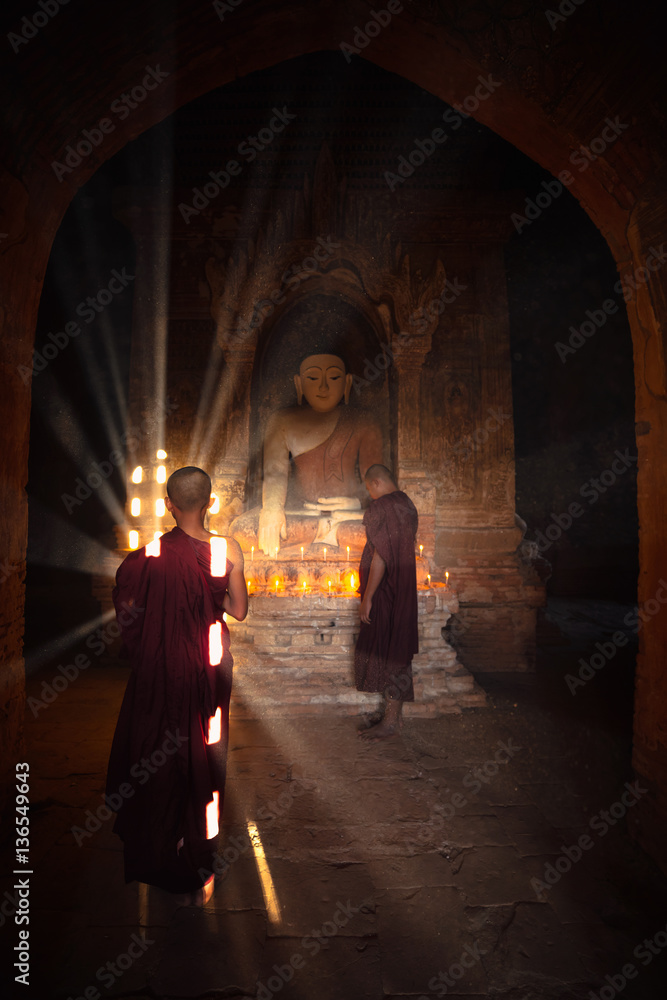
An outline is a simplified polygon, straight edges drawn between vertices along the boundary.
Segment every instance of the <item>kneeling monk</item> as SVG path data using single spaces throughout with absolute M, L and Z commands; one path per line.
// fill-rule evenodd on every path
M 389 470 L 385 466 L 375 464 L 368 469 L 365 476 L 365 485 L 372 499 L 363 519 L 367 540 L 360 563 L 361 625 L 355 652 L 355 674 L 357 691 L 384 692 L 386 701 L 385 717 L 376 725 L 360 734 L 365 739 L 379 739 L 394 736 L 402 724 L 402 702 L 414 700 L 411 664 L 413 655 L 418 652 L 418 612 L 416 574 L 415 543 L 418 524 L 417 510 L 408 496 L 398 489 Z
M 125 881 L 138 880 L 175 893 L 191 893 L 191 903 L 205 903 L 213 891 L 212 861 L 224 796 L 229 710 L 233 663 L 223 611 L 242 621 L 247 614 L 248 602 L 242 551 L 235 540 L 211 534 L 204 527 L 205 513 L 212 503 L 210 477 L 199 468 L 187 467 L 175 471 L 168 480 L 165 504 L 178 525 L 150 544 L 129 554 L 118 569 L 113 598 L 132 670 L 122 704 L 112 746 L 107 779 L 107 795 L 115 797 L 117 817 L 114 830 L 124 842 Z

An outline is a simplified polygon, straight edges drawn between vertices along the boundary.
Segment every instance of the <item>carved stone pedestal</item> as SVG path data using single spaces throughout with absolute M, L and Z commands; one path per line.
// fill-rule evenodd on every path
M 229 620 L 232 648 L 235 661 L 232 710 L 237 716 L 255 718 L 265 715 L 283 716 L 326 713 L 357 714 L 374 710 L 381 696 L 356 691 L 353 676 L 354 646 L 359 627 L 359 597 L 321 594 L 301 597 L 280 593 L 276 596 L 259 593 L 251 598 L 249 615 L 244 623 Z M 419 592 L 419 630 L 420 652 L 413 660 L 415 700 L 404 707 L 408 716 L 435 717 L 486 704 L 485 695 L 475 684 L 474 679 L 457 660 L 455 652 L 443 637 L 442 631 L 450 617 L 458 608 L 457 596 L 442 586 Z

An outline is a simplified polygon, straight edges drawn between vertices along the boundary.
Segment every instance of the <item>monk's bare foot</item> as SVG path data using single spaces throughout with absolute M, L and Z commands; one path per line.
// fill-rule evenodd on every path
M 213 895 L 214 887 L 214 876 L 211 876 L 204 886 L 186 897 L 187 901 L 183 904 L 201 908 L 207 904 Z
M 358 736 L 362 739 L 368 741 L 376 741 L 384 739 L 388 739 L 399 735 L 401 727 L 400 722 L 391 723 L 384 719 L 382 721 L 366 730 L 359 731 Z
M 364 720 L 358 728 L 360 734 L 367 731 L 372 727 L 375 726 L 383 720 L 383 712 L 380 710 L 376 710 L 375 712 L 365 715 Z

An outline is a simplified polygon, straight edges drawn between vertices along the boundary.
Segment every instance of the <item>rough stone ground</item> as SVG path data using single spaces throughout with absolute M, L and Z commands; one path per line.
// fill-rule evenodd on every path
M 664 994 L 667 949 L 655 957 L 641 945 L 667 927 L 667 881 L 629 837 L 625 818 L 602 834 L 589 820 L 618 801 L 632 775 L 629 768 L 632 650 L 624 650 L 573 697 L 562 679 L 608 630 L 599 622 L 566 640 L 552 625 L 546 629 L 536 674 L 480 676 L 491 706 L 436 720 L 407 718 L 400 742 L 365 745 L 356 736 L 357 719 L 341 716 L 232 720 L 222 849 L 232 863 L 205 910 L 180 907 L 166 893 L 123 883 L 121 849 L 108 820 L 78 848 L 70 831 L 101 805 L 108 751 L 127 675 L 125 667 L 91 667 L 36 718 L 27 712 L 27 759 L 31 769 L 31 987 L 14 985 L 10 958 L 1 979 L 15 989 L 9 995 L 51 998 L 276 997 L 299 1000 L 396 1000 L 409 997 L 500 998 L 504 1000 L 589 999 L 659 1000 Z M 586 831 L 593 845 L 547 891 L 537 893 L 530 882 L 558 859 Z M 255 854 L 244 836 L 248 820 L 257 824 L 277 905 L 267 904 Z M 133 935 L 145 940 L 142 955 L 122 971 Z M 521 749 L 496 769 L 492 762 L 501 743 Z M 9 918 L 0 929 L 4 946 L 14 946 L 18 930 Z M 55 675 L 53 664 L 30 681 L 32 694 Z M 559 620 L 591 621 L 590 614 L 562 607 Z M 621 970 L 630 962 L 637 974 L 623 987 Z M 2 872 L 11 872 L 14 860 L 8 854 Z M 115 974 L 105 966 L 120 958 Z

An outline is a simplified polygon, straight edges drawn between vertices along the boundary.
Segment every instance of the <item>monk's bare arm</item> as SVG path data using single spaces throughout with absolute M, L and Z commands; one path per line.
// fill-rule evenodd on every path
M 244 560 L 242 551 L 238 543 L 235 539 L 227 537 L 227 552 L 229 560 L 234 564 L 229 577 L 228 588 L 222 603 L 223 610 L 239 621 L 245 620 L 248 609 L 248 596 L 246 583 L 244 575 Z
M 360 617 L 362 622 L 369 624 L 371 620 L 370 615 L 373 597 L 384 575 L 386 567 L 386 563 L 376 549 L 371 563 L 367 585 L 363 595 L 360 607 Z

